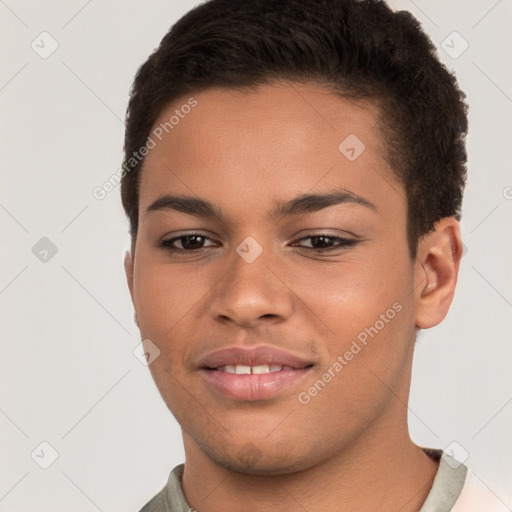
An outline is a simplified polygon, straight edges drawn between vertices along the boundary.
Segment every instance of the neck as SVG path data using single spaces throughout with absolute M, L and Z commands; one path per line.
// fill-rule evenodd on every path
M 396 411 L 393 412 L 395 420 L 392 425 L 383 418 L 355 442 L 335 453 L 327 460 L 305 470 L 286 475 L 266 476 L 242 474 L 231 471 L 219 465 L 207 457 L 188 436 L 184 434 L 186 461 L 182 484 L 188 503 L 198 512 L 237 511 L 247 508 L 247 504 L 251 503 L 251 511 L 262 512 L 277 510 L 322 510 L 326 512 L 370 511 L 379 510 L 383 512 L 418 512 L 430 490 L 439 465 L 410 440 L 405 421 L 400 424 L 396 422 Z

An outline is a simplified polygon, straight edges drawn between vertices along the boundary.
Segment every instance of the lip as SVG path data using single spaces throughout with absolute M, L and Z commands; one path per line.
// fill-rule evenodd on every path
M 282 394 L 288 391 L 299 382 L 312 370 L 313 362 L 301 356 L 271 346 L 243 347 L 236 346 L 215 351 L 204 356 L 199 362 L 200 372 L 206 382 L 215 391 L 234 400 L 247 401 L 253 401 L 269 399 Z M 286 367 L 278 371 L 261 374 L 249 374 L 241 375 L 218 370 L 218 368 L 228 365 L 237 365 L 256 366 L 265 364 Z
M 198 365 L 201 368 L 207 368 L 212 369 L 228 365 L 243 365 L 254 366 L 258 365 L 271 364 L 283 366 L 288 366 L 294 369 L 301 369 L 313 364 L 313 362 L 303 357 L 275 347 L 266 345 L 262 345 L 254 347 L 250 347 L 234 346 L 221 349 L 207 354 L 199 360 Z
M 286 392 L 303 379 L 311 370 L 311 366 L 301 369 L 283 370 L 265 374 L 258 374 L 238 375 L 210 369 L 201 369 L 201 373 L 208 384 L 215 390 L 223 395 L 235 400 L 244 401 L 255 401 L 269 399 L 273 398 Z

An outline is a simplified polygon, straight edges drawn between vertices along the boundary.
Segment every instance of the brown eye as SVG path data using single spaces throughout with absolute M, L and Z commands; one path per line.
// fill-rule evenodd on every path
M 171 252 L 175 251 L 190 252 L 196 251 L 208 247 L 204 245 L 206 240 L 211 240 L 204 235 L 196 233 L 191 233 L 169 239 L 161 242 L 160 247 L 166 250 Z
M 307 249 L 319 251 L 325 251 L 344 248 L 353 246 L 360 242 L 359 240 L 323 234 L 313 235 L 307 237 L 301 238 L 298 242 L 306 240 L 311 240 L 310 246 L 300 246 Z

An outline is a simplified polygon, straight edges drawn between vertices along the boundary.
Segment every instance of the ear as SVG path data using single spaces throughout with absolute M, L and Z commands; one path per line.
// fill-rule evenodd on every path
M 133 255 L 132 257 L 133 251 L 133 243 L 131 251 L 126 251 L 124 261 L 124 265 L 125 273 L 130 294 L 134 308 L 135 308 L 134 296 L 133 289 L 134 291 L 133 284 L 134 264 Z M 138 319 L 136 310 L 135 309 L 134 318 L 135 324 L 139 327 Z
M 453 217 L 446 217 L 435 224 L 435 229 L 426 235 L 419 241 L 415 269 L 415 293 L 416 315 L 416 328 L 427 329 L 439 324 L 447 314 L 454 295 L 462 252 L 462 243 L 460 235 L 459 222 Z
M 130 251 L 126 251 L 124 261 L 124 268 L 128 286 L 132 300 L 132 303 L 134 303 L 133 285 L 133 281 L 134 265 L 132 254 Z

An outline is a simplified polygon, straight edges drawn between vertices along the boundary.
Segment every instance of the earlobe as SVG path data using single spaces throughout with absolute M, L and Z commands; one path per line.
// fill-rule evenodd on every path
M 436 223 L 435 229 L 423 237 L 419 242 L 417 259 L 415 265 L 416 322 L 416 326 L 421 329 L 433 327 L 441 322 L 447 314 L 454 296 L 462 250 L 459 225 L 455 217 L 447 217 Z

